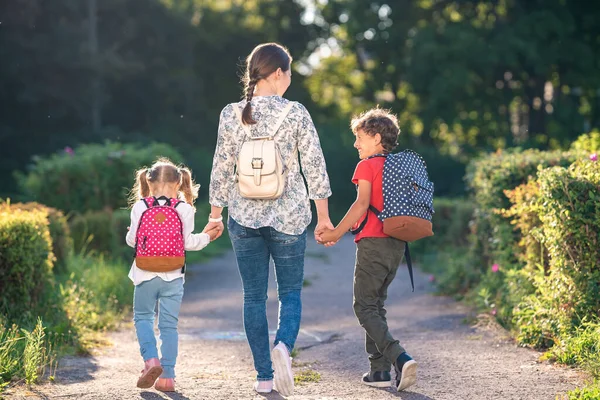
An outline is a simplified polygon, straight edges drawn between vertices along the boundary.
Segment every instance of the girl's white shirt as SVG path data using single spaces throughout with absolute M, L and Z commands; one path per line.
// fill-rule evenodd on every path
M 206 233 L 202 233 L 196 234 L 192 233 L 194 229 L 194 217 L 195 211 L 192 206 L 183 202 L 175 208 L 181 219 L 183 226 L 183 232 L 185 251 L 191 251 L 200 250 L 207 246 L 210 242 L 210 236 Z M 142 270 L 137 267 L 134 259 L 128 276 L 136 286 L 145 281 L 158 277 L 165 281 L 171 281 L 180 278 L 186 279 L 180 269 L 169 272 L 159 273 Z M 137 230 L 142 213 L 147 209 L 146 204 L 141 200 L 134 204 L 131 211 L 131 219 L 130 228 L 126 236 L 126 241 L 129 246 L 134 247 L 135 243 Z M 167 202 L 162 199 L 158 202 L 163 205 Z

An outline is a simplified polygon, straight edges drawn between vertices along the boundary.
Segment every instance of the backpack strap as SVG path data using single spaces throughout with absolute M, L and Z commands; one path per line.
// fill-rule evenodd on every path
M 410 277 L 411 282 L 412 292 L 414 292 L 414 282 L 413 273 L 412 262 L 409 247 L 409 243 L 405 241 L 405 250 L 404 254 L 408 269 Z
M 272 130 L 272 134 L 267 136 L 271 141 L 277 133 L 281 125 L 287 116 L 294 104 L 294 102 L 290 101 L 288 103 L 281 113 L 279 117 Z M 242 114 L 239 108 L 235 103 L 232 106 L 237 117 L 243 129 L 248 137 L 252 139 L 252 135 L 249 126 L 243 123 Z
M 160 205 L 159 200 L 165 200 L 165 205 L 170 207 L 171 205 L 171 199 L 165 196 L 164 196 L 157 197 L 159 198 L 154 197 L 154 206 L 156 206 Z
M 238 121 L 242 127 L 248 137 L 252 137 L 251 132 L 249 128 L 246 124 L 244 124 L 242 117 L 242 112 L 241 114 L 240 110 L 236 104 L 232 104 L 232 107 L 238 119 Z
M 268 137 L 272 140 L 277 133 L 281 125 L 287 116 L 294 104 L 291 100 L 288 103 L 281 113 L 275 125 L 271 135 Z

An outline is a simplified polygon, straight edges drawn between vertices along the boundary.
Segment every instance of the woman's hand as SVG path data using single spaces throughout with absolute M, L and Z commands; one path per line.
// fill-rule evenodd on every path
M 320 219 L 317 223 L 314 234 L 315 234 L 315 240 L 320 244 L 322 244 L 328 247 L 335 245 L 339 239 L 332 241 L 323 240 L 321 234 L 326 231 L 332 231 L 335 229 L 333 225 L 329 219 Z
M 218 222 L 209 222 L 205 227 L 202 232 L 207 234 L 211 237 L 211 241 L 215 240 L 221 236 L 224 230 L 224 225 L 222 221 Z
M 339 240 L 341 236 L 338 234 L 337 230 L 333 229 L 329 229 L 327 228 L 324 230 L 319 234 L 320 240 L 326 247 L 329 247 L 335 245 Z

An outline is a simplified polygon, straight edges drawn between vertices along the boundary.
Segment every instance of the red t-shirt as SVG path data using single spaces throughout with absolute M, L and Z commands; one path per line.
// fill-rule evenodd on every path
M 373 157 L 373 158 L 362 160 L 357 164 L 352 180 L 353 184 L 358 184 L 358 180 L 365 180 L 371 182 L 371 191 L 370 204 L 382 212 L 384 201 L 383 203 L 382 179 L 385 157 Z M 368 210 L 366 214 L 362 217 L 352 229 L 356 229 L 368 214 L 368 221 L 360 233 L 355 236 L 355 243 L 364 237 L 389 237 L 383 231 L 383 224 L 372 211 Z

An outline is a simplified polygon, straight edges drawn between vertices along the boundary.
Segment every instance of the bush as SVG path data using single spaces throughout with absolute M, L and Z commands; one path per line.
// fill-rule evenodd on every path
M 22 190 L 30 199 L 67 212 L 73 211 L 82 213 L 107 209 L 113 210 L 125 207 L 128 191 L 134 184 L 134 171 L 146 165 L 151 165 L 158 156 L 165 156 L 177 163 L 182 162 L 182 156 L 167 144 L 152 144 L 147 146 L 106 142 L 104 145 L 96 144 L 81 145 L 69 153 L 63 151 L 46 158 L 35 158 L 33 166 L 28 174 L 16 173 L 16 178 Z
M 576 141 L 571 144 L 571 149 L 576 150 L 589 152 L 593 152 L 600 151 L 600 131 L 593 131 L 590 133 L 581 135 Z
M 54 272 L 58 273 L 65 270 L 66 261 L 73 251 L 73 243 L 67 219 L 62 211 L 35 202 L 25 203 L 11 203 L 8 201 L 0 204 L 1 207 L 9 209 L 17 209 L 26 211 L 37 210 L 41 210 L 46 212 L 48 216 L 50 234 L 52 242 L 52 251 L 56 259 L 54 265 Z
M 561 286 L 555 286 L 555 292 L 562 294 L 562 309 L 569 314 L 577 325 L 587 315 L 597 315 L 600 310 L 600 255 L 600 163 L 589 161 L 577 161 L 569 169 L 554 168 L 541 172 L 539 176 L 541 209 L 540 218 L 543 228 L 544 244 L 547 248 L 550 260 L 550 273 L 548 285 L 552 285 L 551 281 Z
M 468 244 L 468 238 L 470 231 L 470 223 L 473 213 L 473 204 L 464 198 L 451 198 L 435 197 L 434 204 L 435 213 L 432 220 L 434 236 L 430 237 L 411 243 L 410 248 L 417 253 L 431 253 L 441 251 L 445 251 L 447 247 L 460 248 L 465 248 Z
M 48 214 L 44 211 L 38 210 L 26 211 L 1 209 L 0 214 L 0 313 L 6 314 L 9 318 L 28 314 L 38 298 L 44 285 L 51 276 L 53 264 L 52 244 L 48 227 Z
M 122 259 L 132 256 L 132 249 L 126 245 L 125 238 L 130 221 L 130 210 L 120 209 L 114 211 L 110 210 L 94 211 L 90 211 L 80 214 L 74 214 L 70 222 L 70 228 L 73 234 L 75 252 L 93 251 L 110 257 L 114 259 Z
M 504 194 L 505 190 L 511 190 L 524 183 L 536 175 L 539 170 L 552 166 L 569 166 L 582 153 L 561 151 L 545 152 L 534 150 L 528 150 L 520 152 L 518 148 L 508 151 L 495 153 L 473 161 L 467 167 L 466 181 L 473 194 L 475 205 L 473 231 L 475 235 L 472 243 L 474 247 L 473 252 L 481 257 L 479 264 L 484 272 L 492 263 L 498 263 L 505 266 L 514 266 L 517 262 L 514 250 L 514 244 L 519 242 L 520 238 L 499 211 L 510 207 L 509 198 Z

